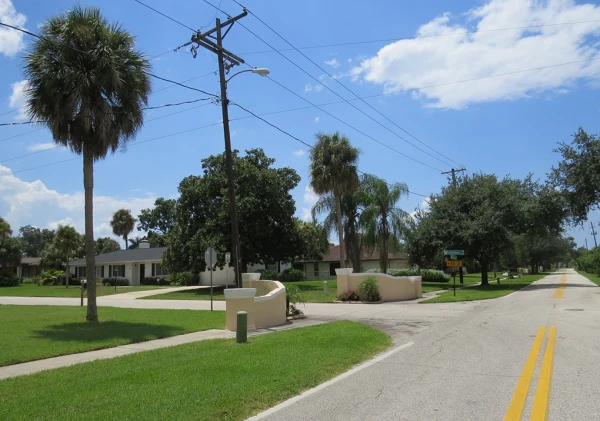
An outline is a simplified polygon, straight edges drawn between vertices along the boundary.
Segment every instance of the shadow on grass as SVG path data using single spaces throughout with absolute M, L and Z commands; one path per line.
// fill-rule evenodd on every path
M 55 341 L 74 342 L 102 342 L 114 340 L 126 340 L 130 342 L 138 342 L 155 339 L 173 336 L 184 333 L 182 329 L 176 326 L 149 324 L 145 323 L 135 323 L 116 321 L 108 321 L 96 323 L 91 323 L 83 321 L 75 323 L 66 323 L 49 326 L 41 330 L 32 333 L 38 338 Z

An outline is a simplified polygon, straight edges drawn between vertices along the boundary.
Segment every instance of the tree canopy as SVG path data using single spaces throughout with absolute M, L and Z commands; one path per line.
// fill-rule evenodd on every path
M 298 185 L 300 178 L 294 169 L 288 168 L 274 168 L 275 160 L 266 156 L 262 149 L 249 149 L 244 156 L 240 156 L 238 151 L 233 152 L 241 246 L 241 256 L 242 268 L 254 263 L 270 263 L 293 260 L 299 249 L 299 238 L 294 217 L 295 203 L 289 192 Z M 202 160 L 203 176 L 187 176 L 178 187 L 180 195 L 175 208 L 175 225 L 168 235 L 168 248 L 163 259 L 171 271 L 178 272 L 189 270 L 197 274 L 205 269 L 204 249 L 213 246 L 218 251 L 218 266 L 224 266 L 224 254 L 231 250 L 230 222 L 225 161 L 225 153 L 208 157 Z
M 98 255 L 121 250 L 121 247 L 119 243 L 113 239 L 109 237 L 103 237 L 95 240 L 95 254 Z
M 42 229 L 29 225 L 27 225 L 19 228 L 19 240 L 21 241 L 22 245 L 23 254 L 28 257 L 40 257 L 43 250 L 53 241 L 55 234 L 54 230 L 46 229 Z
M 557 166 L 553 167 L 549 175 L 550 183 L 562 193 L 568 206 L 571 222 L 576 223 L 581 223 L 586 220 L 590 210 L 599 209 L 600 199 L 600 137 L 596 135 L 590 135 L 581 128 L 574 134 L 571 144 L 561 143 L 556 151 L 561 154 L 562 160 Z
M 125 249 L 129 248 L 128 247 L 128 235 L 134 230 L 136 219 L 131 215 L 131 211 L 127 209 L 119 209 L 114 213 L 112 218 L 110 224 L 115 235 L 123 237 L 125 245 Z

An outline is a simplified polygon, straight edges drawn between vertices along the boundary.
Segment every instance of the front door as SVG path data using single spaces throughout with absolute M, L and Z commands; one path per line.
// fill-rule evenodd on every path
M 140 265 L 139 282 L 141 286 L 143 280 L 145 277 L 145 264 L 140 264 L 139 267 Z

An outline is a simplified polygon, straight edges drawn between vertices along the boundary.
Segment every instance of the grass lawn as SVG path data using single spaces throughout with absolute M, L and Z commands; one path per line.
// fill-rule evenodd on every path
M 86 307 L 34 306 L 9 306 L 0 306 L 0 338 L 2 338 L 0 348 L 0 366 L 13 364 L 61 355 L 76 353 L 155 339 L 210 329 L 225 329 L 225 312 L 195 311 L 187 310 L 137 309 L 126 309 L 107 307 L 99 308 L 100 323 L 90 323 L 85 321 Z
M 284 282 L 283 285 L 297 285 L 302 292 L 306 302 L 319 303 L 333 303 L 337 296 L 337 280 L 328 280 L 329 293 L 326 296 L 323 292 L 323 281 Z M 179 291 L 143 298 L 141 299 L 183 300 L 210 300 L 210 289 L 205 288 L 196 290 Z M 220 300 L 224 302 L 225 298 L 223 293 L 224 287 L 214 287 L 214 300 Z
M 449 282 L 445 283 L 433 282 L 422 282 L 422 293 L 431 292 L 441 290 L 452 290 L 455 284 L 452 277 Z M 475 273 L 471 274 L 467 274 L 463 276 L 463 284 L 460 284 L 459 274 L 457 274 L 456 279 L 456 288 L 473 285 L 481 282 L 481 273 Z M 488 277 L 490 281 L 494 279 L 494 272 L 488 272 Z M 502 277 L 501 272 L 497 272 L 497 276 Z
M 351 322 L 335 322 L 329 324 L 289 330 L 250 338 L 247 344 L 236 344 L 234 340 L 215 340 L 199 342 L 111 359 L 93 362 L 0 381 L 0 419 L 79 420 L 135 419 L 180 420 L 242 420 L 319 384 L 347 370 L 356 364 L 391 346 L 391 339 L 384 333 L 362 324 Z
M 80 297 L 81 291 L 80 286 L 70 286 L 67 288 L 64 286 L 40 286 L 33 284 L 23 284 L 15 287 L 0 287 L 0 296 L 12 296 L 35 297 Z M 107 286 L 97 286 L 97 296 L 101 296 L 117 294 L 128 292 L 151 290 L 166 288 L 166 286 L 123 286 L 117 287 L 115 292 L 115 287 Z
M 547 275 L 546 273 L 532 275 L 527 275 L 523 277 L 514 279 L 507 279 L 498 284 L 490 279 L 490 284 L 486 286 L 474 286 L 467 288 L 456 290 L 456 296 L 453 295 L 453 291 L 445 292 L 438 296 L 421 302 L 422 303 L 441 303 L 480 300 L 496 298 L 504 296 L 525 287 Z
M 580 270 L 579 270 L 576 272 L 585 277 L 597 285 L 600 286 L 600 276 L 582 271 Z

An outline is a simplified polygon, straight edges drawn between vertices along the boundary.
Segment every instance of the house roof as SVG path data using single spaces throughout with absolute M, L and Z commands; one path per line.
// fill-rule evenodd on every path
M 21 260 L 21 265 L 26 265 L 39 266 L 41 262 L 41 258 L 37 257 L 22 257 Z
M 339 245 L 331 245 L 329 251 L 326 253 L 321 261 L 324 262 L 339 262 L 340 258 L 340 249 Z M 362 250 L 361 255 L 361 261 L 379 260 L 379 254 L 378 250 L 374 250 L 370 251 L 366 250 Z M 407 260 L 407 256 L 406 253 L 400 252 L 388 252 L 388 260 Z
M 157 261 L 162 259 L 163 254 L 167 247 L 160 247 L 158 248 L 140 248 L 116 251 L 95 256 L 96 264 L 116 264 L 130 262 Z M 84 265 L 86 262 L 85 258 L 79 259 L 70 262 L 71 265 Z

